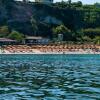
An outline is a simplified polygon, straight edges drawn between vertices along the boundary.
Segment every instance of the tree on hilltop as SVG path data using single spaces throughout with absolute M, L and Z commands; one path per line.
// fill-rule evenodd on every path
M 8 38 L 16 40 L 19 42 L 20 42 L 24 39 L 24 35 L 23 34 L 18 32 L 14 30 L 8 35 Z
M 53 33 L 55 37 L 58 37 L 59 34 L 62 34 L 64 38 L 64 40 L 68 41 L 68 40 L 72 39 L 72 35 L 71 30 L 69 30 L 66 26 L 62 25 L 59 25 L 61 26 L 57 26 L 56 28 L 53 28 Z

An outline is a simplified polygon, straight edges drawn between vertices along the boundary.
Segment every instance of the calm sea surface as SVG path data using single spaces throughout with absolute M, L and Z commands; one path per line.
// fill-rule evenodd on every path
M 100 100 L 100 55 L 0 55 L 0 100 Z

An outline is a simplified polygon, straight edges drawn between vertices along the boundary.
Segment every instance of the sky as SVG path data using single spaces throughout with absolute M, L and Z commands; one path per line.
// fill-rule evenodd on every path
M 83 4 L 93 4 L 97 2 L 100 3 L 100 0 L 72 0 L 72 2 L 81 1 L 82 1 Z M 54 2 L 59 2 L 63 0 L 61 0 L 54 0 Z M 33 1 L 35 0 L 31 0 L 29 1 Z M 62 1 L 66 1 L 68 0 L 64 0 Z M 22 0 L 20 0 L 20 1 L 21 1 Z

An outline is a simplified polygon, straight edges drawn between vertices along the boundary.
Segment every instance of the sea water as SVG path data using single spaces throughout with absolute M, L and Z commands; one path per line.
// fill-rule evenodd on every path
M 0 55 L 0 100 L 100 100 L 100 55 Z

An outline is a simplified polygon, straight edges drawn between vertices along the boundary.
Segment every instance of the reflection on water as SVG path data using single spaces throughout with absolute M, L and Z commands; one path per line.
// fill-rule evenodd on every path
M 0 100 L 100 100 L 100 55 L 0 55 Z

